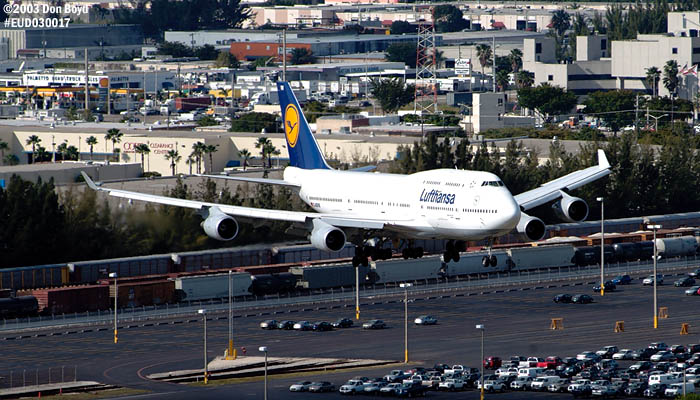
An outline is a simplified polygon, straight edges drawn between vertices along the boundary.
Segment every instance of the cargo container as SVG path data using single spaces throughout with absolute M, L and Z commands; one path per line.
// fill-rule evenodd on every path
M 516 248 L 506 250 L 508 257 L 507 263 L 512 270 L 521 270 L 537 268 L 557 267 L 562 266 L 568 266 L 572 265 L 572 259 L 574 255 L 574 246 L 570 245 L 558 245 Z
M 39 312 L 50 314 L 75 313 L 90 311 L 104 310 L 110 308 L 109 291 L 106 286 L 100 285 L 86 285 L 82 286 L 71 286 L 55 288 L 31 289 L 18 292 L 20 296 L 30 295 L 35 297 L 38 303 Z
M 179 112 L 186 112 L 194 110 L 200 108 L 204 108 L 208 107 L 211 103 L 211 97 L 207 96 L 203 97 L 186 97 L 188 98 L 179 97 L 175 98 L 175 109 Z
M 300 267 L 294 267 L 290 268 L 290 272 L 297 276 L 299 280 L 296 283 L 297 287 L 308 289 L 333 288 L 344 286 L 354 286 L 356 278 L 356 269 L 349 263 L 338 265 L 328 265 Z M 359 266 L 358 269 L 360 282 L 365 284 L 365 278 L 369 269 L 368 267 Z
M 662 257 L 667 257 L 690 256 L 697 254 L 698 243 L 695 237 L 691 236 L 683 236 L 681 237 L 668 238 L 660 239 L 656 239 L 657 253 Z
M 175 282 L 171 280 L 162 280 L 158 281 L 130 282 L 117 283 L 118 293 L 117 303 L 119 308 L 158 305 L 174 302 Z M 103 285 L 105 288 L 109 287 L 109 297 L 114 299 L 114 285 L 110 284 L 109 286 Z
M 175 278 L 175 297 L 177 301 L 194 301 L 221 298 L 227 298 L 229 295 L 229 273 L 217 274 L 193 276 L 186 276 Z M 242 296 L 251 294 L 249 290 L 252 283 L 250 273 L 231 273 L 232 296 Z

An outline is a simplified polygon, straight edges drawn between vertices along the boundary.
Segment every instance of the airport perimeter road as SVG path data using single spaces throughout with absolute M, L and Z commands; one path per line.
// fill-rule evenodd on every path
M 596 350 L 605 345 L 640 348 L 653 341 L 687 344 L 700 342 L 700 297 L 683 295 L 684 288 L 672 288 L 670 276 L 665 285 L 659 287 L 659 306 L 668 307 L 669 318 L 660 320 L 659 330 L 652 329 L 652 289 L 641 285 L 639 280 L 603 297 L 594 294 L 589 284 L 578 285 L 562 283 L 541 287 L 494 289 L 485 294 L 460 291 L 410 296 L 409 315 L 411 320 L 421 314 L 432 314 L 440 320 L 437 326 L 409 326 L 409 358 L 430 367 L 436 362 L 477 366 L 480 358 L 480 333 L 473 327 L 480 322 L 486 325 L 486 355 L 496 355 L 505 358 L 515 354 L 542 356 L 552 355 L 571 356 L 585 350 Z M 261 398 L 261 382 L 202 388 L 150 381 L 143 377 L 149 373 L 202 368 L 203 328 L 201 319 L 193 315 L 191 322 L 155 324 L 120 329 L 118 344 L 113 344 L 112 330 L 68 333 L 58 331 L 61 335 L 36 337 L 26 335 L 20 339 L 5 340 L 0 334 L 0 355 L 3 361 L 0 373 L 78 365 L 78 378 L 155 391 L 149 398 L 232 398 Z M 359 358 L 403 360 L 403 304 L 400 298 L 383 298 L 362 307 L 362 322 L 376 317 L 387 322 L 389 329 L 366 332 L 357 327 L 329 332 L 262 331 L 257 325 L 264 318 L 318 321 L 354 316 L 354 307 L 307 311 L 297 308 L 277 308 L 278 314 L 262 317 L 236 318 L 234 324 L 234 339 L 237 348 L 246 347 L 248 354 L 259 355 L 257 347 L 268 346 L 270 356 L 292 356 Z M 215 319 L 208 322 L 209 358 L 223 354 L 227 341 L 228 324 L 224 315 L 212 315 Z M 385 374 L 390 367 L 307 377 L 303 379 L 328 380 L 340 386 L 349 376 L 363 375 L 372 377 Z M 552 298 L 556 293 L 591 294 L 596 303 L 584 305 L 552 303 Z M 288 384 L 300 378 L 273 379 L 270 390 L 271 398 L 305 398 L 310 395 L 296 395 L 287 391 Z M 563 318 L 564 329 L 555 331 L 549 329 L 551 318 Z M 613 333 L 615 321 L 625 321 L 625 333 Z M 690 323 L 690 335 L 680 336 L 681 323 Z M 457 398 L 453 394 L 430 394 L 436 398 Z M 517 394 L 499 395 L 511 399 L 520 398 Z M 458 398 L 472 398 L 476 392 L 470 392 Z M 530 392 L 525 398 L 535 398 Z

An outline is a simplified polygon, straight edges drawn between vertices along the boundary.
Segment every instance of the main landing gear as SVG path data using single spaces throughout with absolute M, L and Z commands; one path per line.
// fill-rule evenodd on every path
M 466 251 L 466 241 L 456 240 L 458 241 L 449 240 L 446 245 L 445 251 L 443 254 L 443 261 L 446 263 L 453 261 L 458 262 L 460 259 L 460 252 Z
M 368 245 L 357 245 L 355 248 L 355 255 L 352 260 L 353 267 L 358 267 L 359 265 L 368 266 L 370 257 L 374 260 L 384 260 L 392 258 L 392 249 Z

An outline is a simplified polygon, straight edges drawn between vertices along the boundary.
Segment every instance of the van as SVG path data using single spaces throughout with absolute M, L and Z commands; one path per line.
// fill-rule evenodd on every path
M 679 383 L 683 377 L 675 374 L 659 374 L 657 375 L 651 375 L 648 380 L 648 384 L 651 386 L 653 384 L 661 384 L 670 385 L 675 383 Z
M 561 378 L 558 376 L 544 376 L 542 377 L 538 377 L 534 379 L 531 385 L 531 390 L 537 390 L 541 391 L 543 390 L 547 390 L 548 386 L 552 384 L 560 382 Z
M 534 378 L 545 371 L 545 369 L 544 368 L 534 367 L 531 367 L 527 368 L 520 368 L 518 371 L 518 377 L 530 377 Z

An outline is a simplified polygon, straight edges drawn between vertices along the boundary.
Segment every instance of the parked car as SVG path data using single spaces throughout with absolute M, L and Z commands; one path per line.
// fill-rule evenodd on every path
M 494 369 L 494 370 L 501 367 L 502 363 L 502 362 L 501 358 L 493 356 L 490 356 L 483 361 L 484 368 L 489 369 Z
M 572 301 L 572 296 L 569 294 L 559 294 L 555 296 L 554 295 L 553 301 L 556 303 L 571 303 Z
M 405 379 L 409 377 L 408 373 L 407 375 L 403 370 L 392 370 L 391 372 L 383 377 L 384 380 L 388 382 L 401 382 Z
M 643 382 L 630 382 L 626 388 L 624 390 L 625 395 L 630 396 L 638 397 L 643 395 L 644 391 L 647 389 L 648 385 L 646 382 L 642 381 Z
M 600 356 L 604 359 L 611 359 L 613 354 L 617 352 L 619 350 L 617 346 L 605 346 L 600 350 L 596 351 L 596 354 Z
M 438 390 L 450 390 L 448 391 L 463 390 L 465 387 L 465 383 L 462 379 L 458 378 L 450 378 L 444 380 L 438 384 Z
M 293 329 L 295 323 L 294 322 L 294 321 L 285 320 L 283 321 L 278 322 L 277 327 L 277 329 L 284 330 L 289 330 Z
M 567 391 L 576 397 L 579 396 L 586 395 L 591 393 L 591 381 L 587 379 L 580 379 L 573 382 L 567 387 Z
M 643 285 L 653 285 L 654 283 L 654 277 L 653 275 L 649 275 L 648 277 L 643 279 Z M 662 285 L 663 283 L 663 275 L 659 274 L 657 274 L 657 285 Z
M 397 390 L 403 385 L 402 383 L 394 382 L 393 383 L 389 383 L 385 386 L 380 389 L 379 394 L 385 396 L 397 395 Z
M 570 383 L 571 382 L 567 379 L 563 379 L 558 382 L 555 382 L 551 384 L 547 387 L 547 391 L 553 393 L 563 393 L 567 391 L 567 388 Z
M 604 291 L 607 292 L 611 292 L 616 290 L 616 285 L 610 280 L 604 282 Z M 601 288 L 600 285 L 597 285 L 593 287 L 593 291 L 596 292 L 600 292 Z
M 260 328 L 268 330 L 277 329 L 277 321 L 273 320 L 266 320 L 260 323 Z
M 653 342 L 647 347 L 658 351 L 662 350 L 666 350 L 668 349 L 668 345 L 663 342 Z
M 628 275 L 620 275 L 612 279 L 612 282 L 617 285 L 626 285 L 631 283 L 632 282 L 632 278 Z
M 637 372 L 642 371 L 646 371 L 652 369 L 653 365 L 651 362 L 647 361 L 643 361 L 635 363 L 628 368 L 631 371 Z
M 667 361 L 673 361 L 675 360 L 675 356 L 672 352 L 663 350 L 665 351 L 660 351 L 650 357 L 650 361 L 654 362 Z
M 593 298 L 591 296 L 583 294 L 581 294 L 573 296 L 572 301 L 573 303 L 578 304 L 586 304 L 591 303 L 593 302 Z
M 700 286 L 691 286 L 690 288 L 686 289 L 684 293 L 687 295 L 691 296 L 698 295 L 698 291 L 700 290 Z
M 366 382 L 364 389 L 364 394 L 372 394 L 372 395 L 380 393 L 381 387 L 382 389 L 385 385 L 386 387 L 387 382 L 381 381 L 375 381 L 367 383 Z
M 635 360 L 648 360 L 651 356 L 657 352 L 655 349 L 649 348 L 644 348 L 646 349 L 641 349 L 632 353 L 632 359 Z
M 307 321 L 299 321 L 293 325 L 293 329 L 296 330 L 306 331 L 307 330 L 312 330 L 313 327 L 311 323 Z
M 691 277 L 685 277 L 679 279 L 674 282 L 674 286 L 677 287 L 689 287 L 694 285 L 696 280 Z
M 622 349 L 612 355 L 612 359 L 615 360 L 630 360 L 632 359 L 632 355 L 635 351 L 631 349 Z
M 322 331 L 329 331 L 333 330 L 333 326 L 328 322 L 324 321 L 319 321 L 312 325 L 312 330 L 317 332 Z
M 362 327 L 364 329 L 382 329 L 386 328 L 386 324 L 381 320 L 375 319 L 376 320 L 371 320 L 363 324 Z
M 423 396 L 427 389 L 420 384 L 413 382 L 415 383 L 405 383 L 398 387 L 395 392 L 398 397 L 412 397 Z
M 664 394 L 666 389 L 667 385 L 663 384 L 653 384 L 646 387 L 648 388 L 643 391 L 643 396 L 649 398 L 658 398 L 663 397 Z
M 491 393 L 496 392 L 503 392 L 505 389 L 505 384 L 503 381 L 497 380 L 485 380 L 483 383 L 484 387 L 484 391 Z M 477 384 L 477 389 L 481 389 L 481 382 L 480 380 Z
M 345 318 L 341 318 L 336 321 L 332 323 L 332 324 L 334 328 L 348 328 L 353 326 L 353 322 L 351 319 Z
M 300 392 L 307 391 L 312 384 L 312 382 L 310 381 L 301 381 L 291 385 L 289 388 L 289 391 L 294 392 Z
M 315 382 L 311 384 L 308 388 L 308 391 L 316 393 L 321 392 L 331 392 L 335 391 L 335 385 L 329 382 L 323 381 L 325 382 Z
M 342 394 L 350 394 L 361 393 L 364 391 L 365 383 L 361 380 L 351 379 L 339 388 L 339 392 Z
M 437 320 L 435 317 L 428 315 L 422 315 L 415 319 L 414 322 L 417 325 L 433 325 L 437 324 Z
M 698 268 L 690 272 L 689 273 L 688 275 L 691 277 L 699 277 L 700 275 L 700 268 Z

